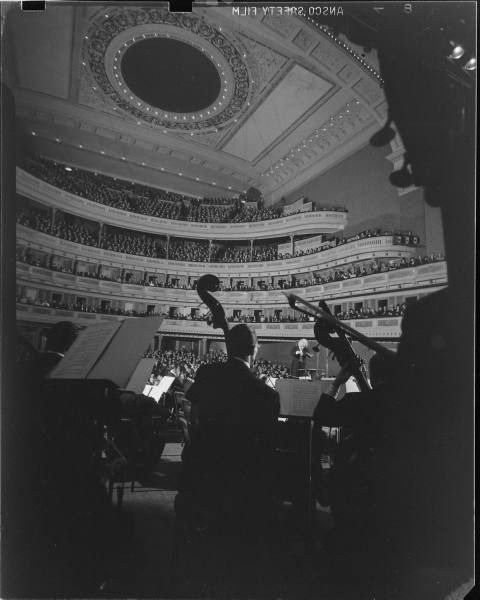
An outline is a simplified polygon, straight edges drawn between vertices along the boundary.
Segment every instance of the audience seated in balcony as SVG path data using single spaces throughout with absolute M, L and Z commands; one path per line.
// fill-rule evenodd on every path
M 54 186 L 73 194 L 118 209 L 160 218 L 197 222 L 220 223 L 236 223 L 264 221 L 283 217 L 283 210 L 279 207 L 274 208 L 256 207 L 247 204 L 239 198 L 223 197 L 205 198 L 201 199 L 116 178 L 66 165 L 41 157 L 24 159 L 20 165 L 24 170 Z M 335 211 L 347 212 L 346 207 L 313 205 L 312 212 Z
M 53 222 L 47 212 L 30 205 L 24 201 L 24 205 L 17 210 L 17 221 L 23 225 L 79 244 L 100 247 L 110 251 L 149 257 L 191 262 L 239 263 L 252 262 L 267 262 L 279 259 L 291 258 L 291 254 L 279 254 L 277 243 L 264 243 L 251 246 L 215 243 L 210 246 L 206 240 L 192 240 L 172 238 L 168 244 L 165 237 L 104 225 L 102 231 L 97 223 L 58 211 Z M 334 238 L 323 243 L 319 247 L 295 252 L 295 257 L 324 251 L 329 247 L 367 237 L 387 234 L 380 230 L 368 230 L 345 240 Z M 404 266 L 411 266 L 404 258 Z
M 166 219 L 213 223 L 246 222 L 275 219 L 283 216 L 280 208 L 256 208 L 248 206 L 238 199 L 230 198 L 208 198 L 200 199 L 119 179 L 112 177 L 60 164 L 45 158 L 25 159 L 20 166 L 33 175 L 72 194 L 119 209 Z
M 418 256 L 387 261 L 376 259 L 363 264 L 296 276 L 292 276 L 291 280 L 284 279 L 277 281 L 273 286 L 270 282 L 258 281 L 255 286 L 248 285 L 243 281 L 239 281 L 230 286 L 220 282 L 220 290 L 225 292 L 234 291 L 268 291 L 292 289 L 363 277 L 377 273 L 382 273 L 404 268 L 413 267 L 434 262 L 444 261 L 446 257 L 441 253 L 422 256 Z M 184 282 L 178 277 L 169 278 L 168 274 L 165 281 L 160 280 L 157 276 L 151 276 L 147 279 L 136 277 L 127 272 L 116 276 L 103 272 L 96 263 L 93 270 L 83 268 L 78 268 L 76 272 L 71 264 L 59 264 L 55 262 L 62 259 L 53 255 L 45 255 L 41 259 L 33 254 L 30 248 L 26 248 L 24 252 L 17 248 L 17 260 L 35 266 L 72 274 L 82 277 L 146 287 L 152 287 L 191 290 L 196 289 L 196 281 Z M 200 252 L 205 250 L 200 248 Z M 161 277 L 165 277 L 162 273 Z
M 28 297 L 22 294 L 17 294 L 16 299 L 17 303 L 51 308 L 76 312 L 94 313 L 123 316 L 129 316 L 142 317 L 151 316 L 158 313 L 148 311 L 126 310 L 119 307 L 115 308 L 107 304 L 94 304 L 94 299 L 90 299 L 92 303 L 82 302 L 63 302 L 41 297 L 39 296 L 35 298 Z
M 97 313 L 124 316 L 150 316 L 154 314 L 160 314 L 160 308 L 156 312 L 148 311 L 128 310 L 118 307 L 112 307 L 110 303 L 98 302 L 99 299 L 87 298 L 73 302 L 64 302 L 47 298 L 48 294 L 41 292 L 35 298 L 21 294 L 17 294 L 16 299 L 17 303 L 78 312 Z M 404 303 L 389 307 L 385 306 L 375 308 L 369 307 L 351 308 L 346 312 L 338 311 L 334 315 L 341 320 L 354 320 L 376 318 L 401 317 L 405 312 L 407 305 Z M 238 313 L 227 315 L 227 321 L 234 323 L 287 323 L 312 322 L 313 318 L 303 314 L 282 314 L 281 310 L 272 315 L 264 315 L 260 313 L 252 314 Z M 172 314 L 167 318 L 189 321 L 210 321 L 210 314 L 201 314 L 197 312 L 194 314 L 182 313 L 179 308 L 177 313 Z M 161 313 L 166 317 L 168 315 Z
M 105 228 L 102 237 L 100 246 L 106 250 L 130 254 L 158 258 L 166 258 L 166 242 L 157 236 L 151 236 L 143 233 L 124 230 L 119 230 L 112 228 Z

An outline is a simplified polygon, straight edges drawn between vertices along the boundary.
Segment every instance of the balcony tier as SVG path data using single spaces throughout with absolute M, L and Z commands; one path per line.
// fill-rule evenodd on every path
M 165 219 L 129 212 L 79 197 L 49 184 L 17 167 L 17 193 L 66 212 L 88 219 L 124 228 L 133 229 L 158 235 L 167 235 L 185 238 L 223 240 L 232 241 L 237 240 L 278 238 L 296 234 L 334 233 L 344 229 L 347 221 L 347 213 L 334 211 L 305 212 L 272 220 L 240 223 L 204 223 Z
M 342 265 L 348 262 L 366 260 L 376 258 L 408 258 L 415 254 L 415 248 L 393 244 L 393 236 L 382 236 L 362 239 L 319 252 L 299 257 L 265 262 L 239 263 L 220 263 L 186 262 L 154 258 L 121 253 L 75 243 L 37 231 L 21 225 L 17 224 L 17 241 L 36 249 L 61 255 L 70 258 L 90 261 L 107 266 L 145 271 L 153 274 L 164 273 L 197 277 L 207 273 L 213 273 L 220 277 L 238 277 L 242 278 L 298 274 Z
M 30 285 L 37 288 L 117 300 L 144 302 L 149 304 L 194 307 L 199 306 L 199 298 L 196 291 L 172 288 L 150 287 L 92 279 L 17 262 L 17 284 L 26 286 Z M 307 300 L 314 302 L 320 298 L 325 299 L 340 298 L 381 293 L 395 292 L 406 289 L 420 289 L 447 285 L 447 270 L 446 261 L 428 264 L 394 270 L 341 281 L 285 290 L 294 293 Z M 219 292 L 215 295 L 226 308 L 278 307 L 287 305 L 285 293 L 279 289 L 268 291 L 240 291 Z
M 116 321 L 134 317 L 129 317 L 72 311 L 17 304 L 17 321 L 51 324 L 64 319 L 72 320 L 82 327 L 101 321 Z M 303 338 L 314 339 L 313 322 L 301 322 L 299 323 L 248 323 L 255 330 L 259 340 L 287 340 Z M 223 332 L 215 330 L 205 322 L 168 319 L 164 319 L 157 333 L 173 336 L 194 338 L 199 337 L 218 339 L 223 339 Z M 344 322 L 368 337 L 376 339 L 398 339 L 400 335 L 401 317 L 391 317 L 360 320 L 349 320 Z

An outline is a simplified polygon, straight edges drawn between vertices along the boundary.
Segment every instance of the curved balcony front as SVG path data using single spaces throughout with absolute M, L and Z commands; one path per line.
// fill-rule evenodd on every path
M 145 287 L 132 284 L 93 279 L 17 262 L 17 283 L 24 286 L 33 285 L 37 288 L 97 297 L 167 306 L 198 307 L 199 299 L 195 290 L 158 287 Z M 442 261 L 349 279 L 304 287 L 288 289 L 284 292 L 294 293 L 308 301 L 314 302 L 321 298 L 327 300 L 332 299 L 365 296 L 382 293 L 394 293 L 409 289 L 426 289 L 447 285 L 447 269 L 446 262 Z M 285 293 L 279 289 L 268 291 L 233 291 L 219 292 L 215 295 L 227 309 L 241 308 L 250 309 L 257 307 L 285 307 L 287 303 Z
M 237 263 L 185 262 L 120 253 L 92 246 L 86 246 L 34 230 L 17 223 L 17 241 L 38 250 L 53 252 L 72 259 L 81 259 L 113 267 L 147 271 L 151 273 L 167 273 L 171 275 L 184 275 L 195 277 L 208 273 L 214 273 L 220 277 L 243 278 L 284 275 L 291 275 L 343 265 L 349 262 L 365 260 L 378 257 L 393 258 L 408 258 L 415 253 L 415 247 L 394 245 L 392 236 L 381 236 L 362 239 L 319 252 L 293 258 L 276 260 L 265 262 Z
M 16 306 L 17 321 L 52 324 L 65 319 L 71 320 L 83 327 L 101 321 L 117 321 L 136 317 L 130 317 L 73 311 L 18 304 Z M 314 339 L 313 322 L 300 322 L 296 323 L 248 323 L 255 329 L 258 339 L 271 341 L 284 340 L 297 340 L 301 338 Z M 164 319 L 157 333 L 177 337 L 223 339 L 223 334 L 219 330 L 215 330 L 204 321 L 190 321 L 170 319 Z M 368 337 L 376 339 L 399 339 L 401 331 L 401 317 L 390 317 L 358 320 L 349 320 L 344 322 Z
M 331 234 L 345 229 L 348 213 L 335 211 L 304 212 L 272 220 L 237 223 L 206 223 L 164 219 L 127 211 L 82 198 L 60 189 L 37 178 L 17 167 L 17 193 L 42 203 L 77 216 L 119 227 L 136 230 L 157 235 L 166 235 L 192 239 L 211 239 L 219 241 L 277 238 L 300 234 L 327 233 Z

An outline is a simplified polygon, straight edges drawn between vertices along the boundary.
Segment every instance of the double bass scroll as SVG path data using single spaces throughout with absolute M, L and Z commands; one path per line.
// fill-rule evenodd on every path
M 225 311 L 221 303 L 209 292 L 215 292 L 220 290 L 220 280 L 214 275 L 210 274 L 202 275 L 197 282 L 196 289 L 199 296 L 203 303 L 209 308 L 211 315 L 211 320 L 210 324 L 215 328 L 221 328 L 226 336 L 230 328 L 230 326 L 226 318 Z

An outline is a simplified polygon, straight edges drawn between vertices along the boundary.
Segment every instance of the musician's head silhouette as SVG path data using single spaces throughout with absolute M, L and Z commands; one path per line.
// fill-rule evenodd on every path
M 227 353 L 229 357 L 237 357 L 246 360 L 250 357 L 254 360 L 258 347 L 256 333 L 245 324 L 239 324 L 230 329 L 226 336 L 226 343 Z

